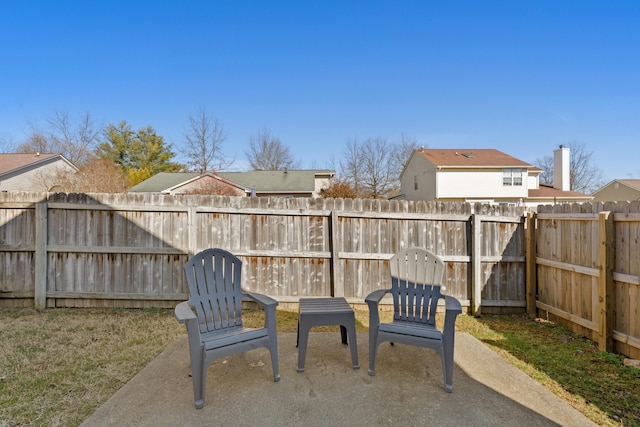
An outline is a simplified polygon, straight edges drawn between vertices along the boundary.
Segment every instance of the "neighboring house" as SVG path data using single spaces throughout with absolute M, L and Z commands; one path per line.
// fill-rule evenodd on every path
M 241 196 L 246 195 L 249 190 L 235 183 L 229 181 L 211 172 L 200 173 L 175 173 L 161 172 L 138 184 L 129 189 L 127 192 L 177 194 L 219 194 Z
M 570 190 L 569 171 L 569 148 L 561 146 L 554 154 L 554 175 L 556 179 L 553 185 L 539 184 L 539 176 L 542 171 L 537 167 L 494 149 L 419 149 L 414 151 L 400 176 L 401 186 L 401 194 L 398 198 L 409 200 L 448 201 L 457 201 L 512 205 L 533 208 L 540 204 L 583 202 L 591 200 L 590 196 Z
M 640 200 L 640 179 L 617 179 L 612 181 L 593 193 L 592 196 L 594 201 L 602 202 L 611 201 L 635 201 Z
M 319 197 L 321 189 L 327 186 L 330 180 L 336 173 L 332 170 L 282 170 L 278 171 L 219 172 L 219 173 L 206 172 L 202 174 L 194 173 L 160 173 L 137 185 L 127 191 L 132 192 L 151 192 L 173 194 L 184 194 L 196 192 L 200 194 L 207 193 L 207 189 L 211 189 L 210 194 L 229 194 L 233 190 L 235 195 L 285 197 Z M 224 185 L 225 189 L 211 185 L 214 180 L 220 185 Z
M 79 169 L 63 156 L 59 154 L 53 154 L 33 153 L 29 154 L 21 153 L 10 153 L 6 154 L 0 154 L 0 191 L 50 191 L 63 192 L 66 190 L 56 182 L 56 177 L 59 177 L 61 173 L 76 173 Z

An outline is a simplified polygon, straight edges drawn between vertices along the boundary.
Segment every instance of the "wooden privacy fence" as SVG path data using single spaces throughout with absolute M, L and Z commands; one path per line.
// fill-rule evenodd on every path
M 171 307 L 188 297 L 182 267 L 190 255 L 209 247 L 223 247 L 243 258 L 243 285 L 248 290 L 265 293 L 283 302 L 294 302 L 305 296 L 343 296 L 353 303 L 362 303 L 369 292 L 389 285 L 388 259 L 400 249 L 415 245 L 432 250 L 446 260 L 446 292 L 458 298 L 472 312 L 522 310 L 525 306 L 525 237 L 522 210 L 461 203 L 439 203 L 353 199 L 301 199 L 204 196 L 0 193 L 0 262 L 3 266 L 0 281 L 0 305 L 34 305 L 39 308 L 61 306 Z
M 601 350 L 616 350 L 630 357 L 640 358 L 640 236 L 640 202 L 624 203 L 590 203 L 539 207 L 535 218 L 536 222 L 537 268 L 537 306 L 539 316 L 546 317 L 590 338 L 598 343 Z
M 402 248 L 417 245 L 434 251 L 446 261 L 446 292 L 460 299 L 470 313 L 524 311 L 554 320 L 598 342 L 601 349 L 614 350 L 640 359 L 640 202 L 620 203 L 540 206 L 536 214 L 481 204 L 329 199 L 243 198 L 212 196 L 0 193 L 0 306 L 141 307 L 171 307 L 188 297 L 182 267 L 190 255 L 210 246 L 226 248 L 243 258 L 243 287 L 270 295 L 282 302 L 294 302 L 305 296 L 344 296 L 352 303 L 361 303 L 369 292 L 389 285 L 388 259 Z

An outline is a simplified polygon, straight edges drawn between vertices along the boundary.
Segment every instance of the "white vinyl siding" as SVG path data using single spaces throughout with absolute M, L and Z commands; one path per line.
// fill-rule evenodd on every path
M 438 172 L 437 185 L 437 199 L 483 199 L 492 200 L 504 198 L 511 198 L 518 199 L 527 197 L 528 190 L 522 182 L 518 185 L 503 185 L 503 181 L 504 177 L 502 169 L 486 170 L 476 170 L 450 169 Z

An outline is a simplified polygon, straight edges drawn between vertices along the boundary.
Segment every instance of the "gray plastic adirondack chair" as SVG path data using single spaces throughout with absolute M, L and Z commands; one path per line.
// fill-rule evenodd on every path
M 441 293 L 444 268 L 444 262 L 433 253 L 424 249 L 415 247 L 403 250 L 390 259 L 391 289 L 377 290 L 368 295 L 365 300 L 369 307 L 370 318 L 369 329 L 369 375 L 375 375 L 375 362 L 377 350 L 381 342 L 402 343 L 432 349 L 440 354 L 446 392 L 452 392 L 455 319 L 462 312 L 460 302 L 453 297 Z M 393 296 L 393 323 L 380 323 L 379 312 L 379 301 L 388 293 Z M 442 332 L 435 326 L 437 306 L 439 299 L 444 299 L 446 308 L 444 326 Z
M 277 301 L 263 294 L 243 292 L 241 288 L 241 278 L 242 264 L 241 260 L 229 252 L 222 249 L 207 249 L 191 257 L 184 267 L 190 294 L 190 299 L 177 305 L 175 309 L 175 316 L 179 322 L 186 325 L 188 337 L 195 405 L 199 409 L 203 407 L 205 398 L 207 369 L 214 360 L 265 346 L 270 352 L 274 377 L 274 381 L 279 381 L 278 359 L 276 329 L 276 311 Z M 256 329 L 248 328 L 243 325 L 241 313 L 243 299 L 253 300 L 265 310 L 265 327 Z

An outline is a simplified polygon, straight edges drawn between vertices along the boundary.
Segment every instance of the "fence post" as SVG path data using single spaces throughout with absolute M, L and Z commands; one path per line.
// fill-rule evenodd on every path
M 526 236 L 525 261 L 526 276 L 525 281 L 526 305 L 527 314 L 533 317 L 537 316 L 536 309 L 537 281 L 537 269 L 536 258 L 537 254 L 535 220 L 535 213 L 529 211 L 526 216 L 525 229 Z
M 197 249 L 196 247 L 197 239 L 198 234 L 196 225 L 197 217 L 197 212 L 195 206 L 189 206 L 187 211 L 188 243 L 188 247 L 187 249 L 189 258 L 195 254 Z
M 48 234 L 47 225 L 47 203 L 44 201 L 35 203 L 35 269 L 34 298 L 34 307 L 38 310 L 42 310 L 46 308 L 47 276 L 47 238 Z
M 338 257 L 339 257 L 337 237 L 338 231 L 338 213 L 335 209 L 330 212 L 330 222 L 329 245 L 331 256 L 330 262 L 331 288 L 332 297 L 345 297 L 344 280 L 344 275 L 338 274 L 338 270 L 340 263 Z M 342 277 L 342 281 L 338 279 Z
M 613 303 L 615 299 L 615 290 L 613 278 L 614 251 L 613 248 L 614 232 L 613 215 L 609 211 L 599 213 L 599 246 L 598 250 L 599 280 L 598 286 L 599 290 L 599 334 L 598 345 L 600 351 L 613 351 L 613 336 L 614 308 Z
M 477 214 L 473 214 L 472 219 L 471 258 L 471 266 L 472 272 L 471 277 L 472 283 L 471 306 L 471 314 L 474 316 L 481 316 L 481 305 L 482 299 L 481 295 L 482 291 L 482 253 L 481 249 L 482 245 L 481 239 L 482 223 L 480 216 Z

